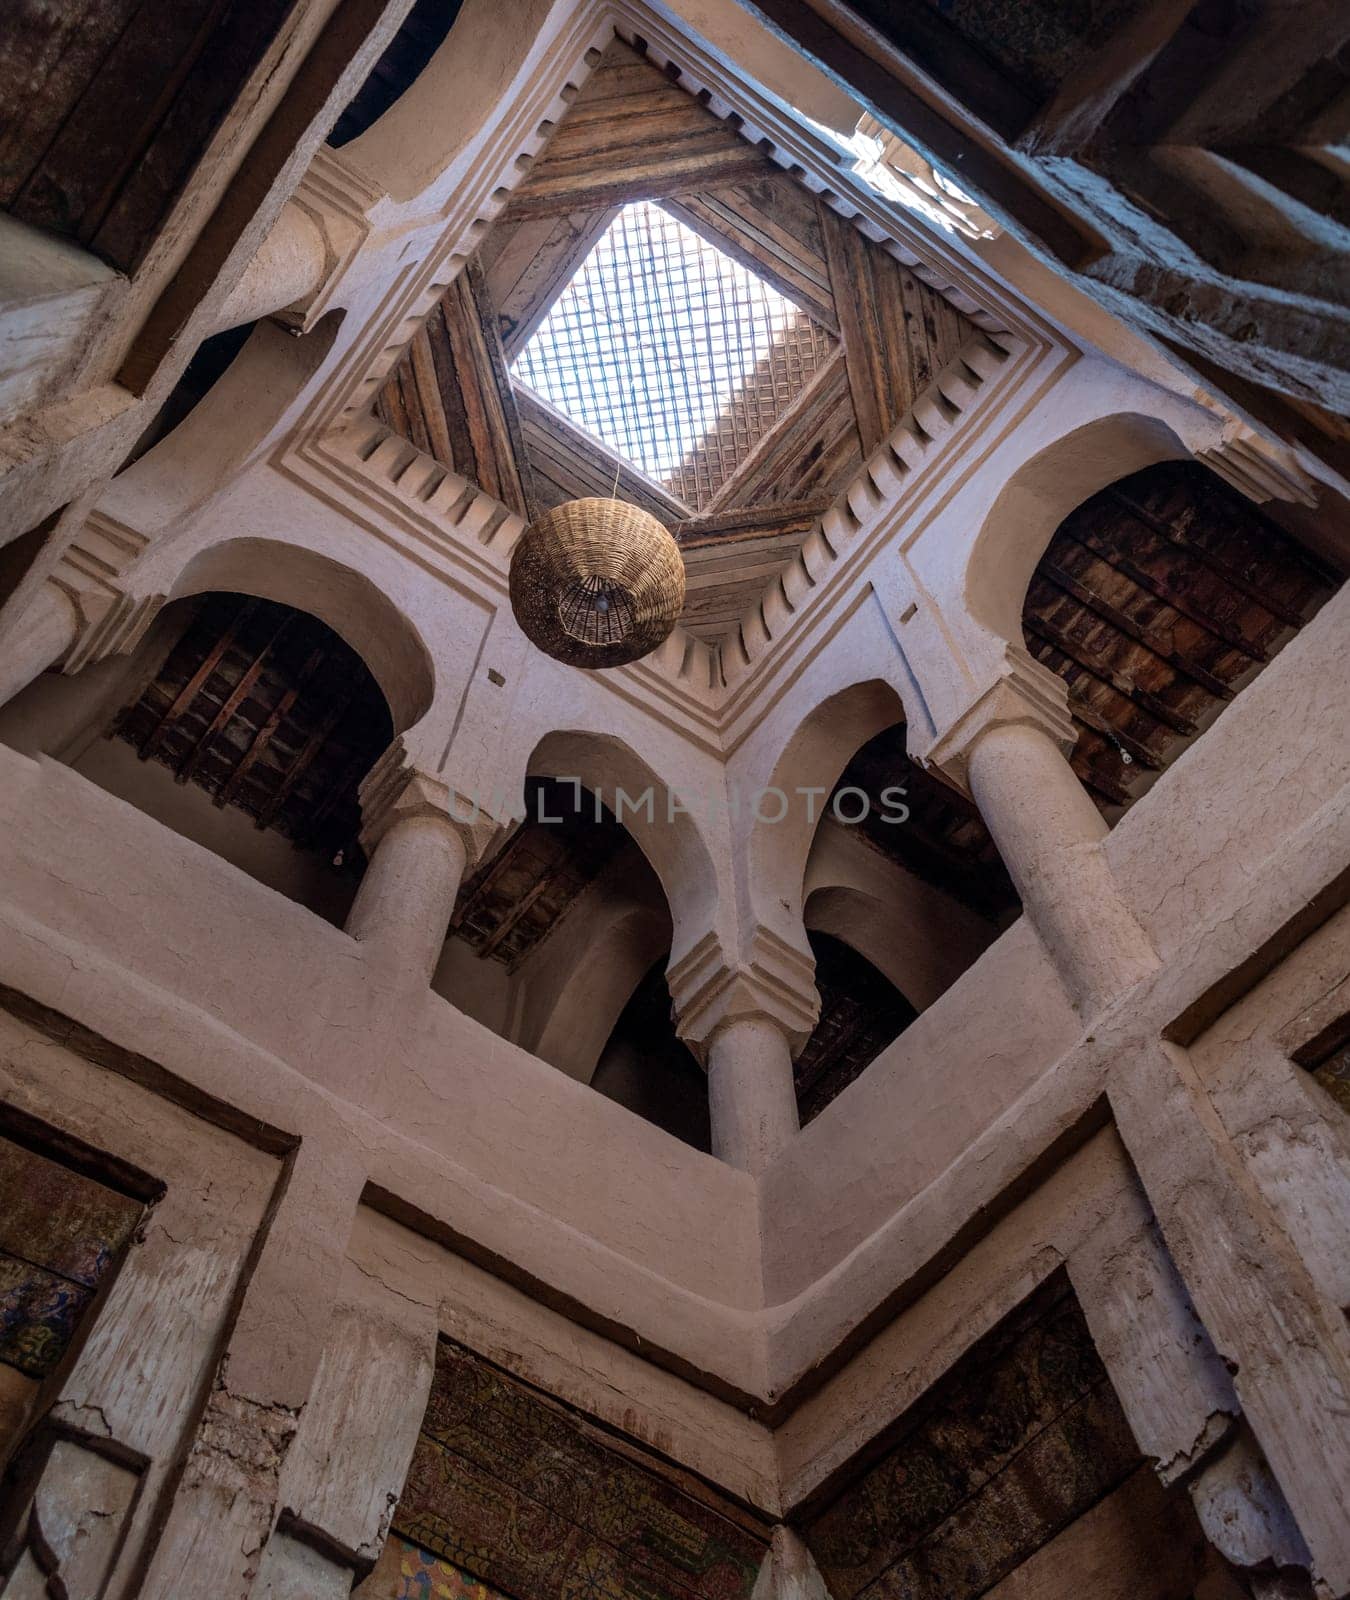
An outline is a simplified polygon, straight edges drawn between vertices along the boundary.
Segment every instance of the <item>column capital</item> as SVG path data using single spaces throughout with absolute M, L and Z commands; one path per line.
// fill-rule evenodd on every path
M 715 1032 L 729 1023 L 752 1017 L 766 1017 L 783 1031 L 794 1055 L 804 1045 L 818 1019 L 820 1000 L 814 981 L 814 959 L 767 930 L 759 927 L 751 939 L 747 959 L 730 960 L 715 932 L 710 932 L 666 972 L 676 1016 L 678 1034 L 706 1067 L 708 1047 Z
M 359 793 L 363 822 L 360 839 L 363 848 L 369 856 L 384 835 L 399 821 L 422 817 L 442 820 L 456 832 L 463 843 L 469 869 L 480 860 L 503 825 L 482 808 L 477 800 L 460 792 L 440 777 L 412 764 L 401 739 L 397 737 L 360 785 Z
M 1077 735 L 1068 707 L 1067 687 L 1058 676 L 1033 658 L 1023 647 L 1008 644 L 1002 672 L 973 694 L 963 709 L 923 748 L 909 752 L 926 767 L 935 768 L 969 794 L 968 770 L 970 753 L 982 735 L 998 727 L 1025 725 L 1041 729 L 1066 756 L 1073 750 Z
M 1292 449 L 1268 438 L 1235 418 L 1225 426 L 1219 442 L 1197 452 L 1196 458 L 1248 499 L 1259 505 L 1275 499 L 1315 507 L 1318 502 L 1313 480 L 1304 470 Z
M 62 661 L 61 670 L 69 676 L 117 654 L 129 654 L 140 642 L 167 598 L 162 592 L 139 596 L 129 593 L 123 576 L 148 543 L 146 536 L 100 511 L 94 511 L 59 557 L 46 582 L 64 597 L 75 611 L 76 634 Z

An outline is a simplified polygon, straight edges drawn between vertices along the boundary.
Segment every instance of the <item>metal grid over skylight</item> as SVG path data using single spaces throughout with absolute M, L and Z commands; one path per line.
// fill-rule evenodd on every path
M 654 203 L 639 201 L 620 211 L 514 362 L 513 375 L 564 416 L 695 509 L 705 509 L 767 431 L 779 420 L 835 350 L 834 340 L 785 297 Z

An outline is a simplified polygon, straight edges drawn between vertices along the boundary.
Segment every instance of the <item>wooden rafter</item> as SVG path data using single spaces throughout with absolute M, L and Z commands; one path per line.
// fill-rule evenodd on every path
M 1294 608 L 1286 605 L 1267 588 L 1252 580 L 1234 563 L 1191 536 L 1181 519 L 1158 517 L 1114 486 L 1106 492 L 1136 521 L 1217 575 L 1223 583 L 1270 612 L 1272 616 L 1288 626 L 1300 626 L 1303 620 L 1301 613 Z
M 353 693 L 345 693 L 336 698 L 322 719 L 312 731 L 287 769 L 273 795 L 260 811 L 255 825 L 260 829 L 264 829 L 273 823 L 286 801 L 313 764 L 327 740 L 343 719 L 354 697 Z
M 446 466 L 458 472 L 522 516 L 531 514 L 530 472 L 515 391 L 511 381 L 497 321 L 477 264 L 471 261 L 451 285 L 378 395 L 375 409 L 391 427 Z
M 184 785 L 193 777 L 201 761 L 219 734 L 224 730 L 260 677 L 270 652 L 288 626 L 291 617 L 283 616 L 268 639 L 256 653 L 232 691 L 228 694 L 178 769 L 175 781 Z
M 1244 637 L 1240 631 L 1195 602 L 1182 586 L 1144 567 L 1127 553 L 1120 542 L 1075 522 L 1063 530 L 1067 537 L 1127 575 L 1136 585 L 1163 602 L 1211 635 L 1250 660 L 1263 663 L 1268 659 L 1267 653 Z
M 256 607 L 256 603 L 250 602 L 241 609 L 176 695 L 140 746 L 139 753 L 143 760 L 151 757 L 170 734 L 183 712 L 216 670 L 225 654 L 232 646 L 236 637 Z
M 1044 615 L 1028 611 L 1023 620 L 1027 630 L 1042 639 L 1098 681 L 1141 708 L 1152 718 L 1182 735 L 1191 736 L 1197 731 L 1195 723 L 1131 680 L 1105 660 L 1091 651 Z
M 976 331 L 966 316 L 821 201 L 819 211 L 832 292 L 846 361 L 851 395 L 864 455 L 870 455 L 889 434 L 900 418 Z
M 250 741 L 241 758 L 213 799 L 217 807 L 223 807 L 235 798 L 249 773 L 265 754 L 278 729 L 308 682 L 319 668 L 325 657 L 325 650 L 321 646 L 313 651 L 303 665 L 296 679 L 284 692 Z
M 1037 568 L 1037 576 L 1044 579 L 1152 654 L 1205 689 L 1210 694 L 1224 701 L 1233 698 L 1233 689 L 1191 658 L 1169 647 L 1156 630 L 1144 625 L 1082 582 L 1047 556 Z

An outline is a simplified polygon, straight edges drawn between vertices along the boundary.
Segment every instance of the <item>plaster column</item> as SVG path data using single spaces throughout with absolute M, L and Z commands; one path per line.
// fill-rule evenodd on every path
M 51 584 L 45 584 L 34 594 L 30 603 L 0 641 L 0 706 L 6 704 L 43 672 L 60 660 L 75 642 L 81 624 L 73 602 Z
M 364 824 L 361 841 L 370 860 L 346 922 L 346 933 L 371 949 L 371 958 L 382 967 L 394 970 L 409 986 L 428 987 L 440 957 L 463 876 L 496 830 L 496 824 L 443 782 L 408 765 L 401 741 L 396 740 L 360 786 Z
M 707 1069 L 713 1154 L 757 1177 L 800 1131 L 792 1061 L 810 1035 L 819 1012 L 812 956 L 761 927 L 747 940 L 742 961 L 729 961 L 717 936 L 709 933 L 666 971 L 676 1015 L 678 1033 Z
M 397 966 L 419 985 L 429 984 L 441 952 L 467 862 L 467 848 L 457 827 L 447 815 L 417 811 L 394 819 L 379 838 L 346 922 L 346 933 L 372 948 L 380 961 Z
M 987 689 L 926 755 L 927 763 L 941 767 L 969 788 L 1036 929 L 1079 1012 L 1089 1019 L 1156 968 L 1158 960 L 1143 930 L 1119 893 L 1102 847 L 1109 830 L 1066 759 L 1076 736 L 1062 683 L 1023 652 L 1013 659 L 1009 674 Z
M 274 225 L 226 299 L 211 331 L 220 332 L 282 311 L 313 294 L 324 280 L 328 263 L 328 251 L 322 228 L 312 215 L 295 200 L 287 201 Z
M 713 1035 L 708 1046 L 708 1085 L 713 1153 L 722 1160 L 758 1176 L 799 1131 L 791 1045 L 782 1027 L 771 1017 L 762 1013 L 735 1018 L 723 1024 Z

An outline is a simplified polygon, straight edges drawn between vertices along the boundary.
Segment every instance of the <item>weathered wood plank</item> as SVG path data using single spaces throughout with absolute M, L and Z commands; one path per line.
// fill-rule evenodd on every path
M 498 314 L 498 326 L 507 360 L 513 360 L 547 314 L 548 309 L 617 214 L 614 207 L 573 212 L 557 217 L 528 218 L 514 224 L 504 222 L 491 230 L 480 255 L 487 293 Z
M 819 208 L 832 291 L 847 362 L 850 389 L 865 456 L 875 450 L 943 366 L 955 358 L 962 344 L 976 333 L 973 325 L 940 295 L 822 203 Z
M 816 320 L 837 334 L 839 330 L 832 297 L 822 232 L 815 197 L 786 175 L 780 173 L 667 202 L 665 208 L 705 239 L 773 285 L 790 300 L 806 309 Z
M 863 459 L 860 437 L 851 406 L 845 361 L 842 352 L 818 372 L 816 380 L 782 422 L 759 442 L 709 509 L 719 511 L 751 506 L 783 506 L 794 502 L 829 499 L 839 492 L 859 469 Z
M 522 515 L 530 515 L 529 471 L 521 422 L 492 303 L 476 263 L 471 263 L 446 292 L 379 393 L 374 411 L 399 435 Z
M 505 216 L 514 219 L 613 205 L 640 198 L 655 198 L 752 178 L 773 170 L 770 160 L 619 39 L 610 46 L 522 184 L 515 191 Z
M 688 509 L 560 415 L 523 386 L 515 392 L 525 440 L 525 451 L 530 463 L 540 505 L 552 505 L 571 498 L 611 495 L 614 491 L 617 470 L 619 495 L 651 513 L 668 526 L 688 519 Z

